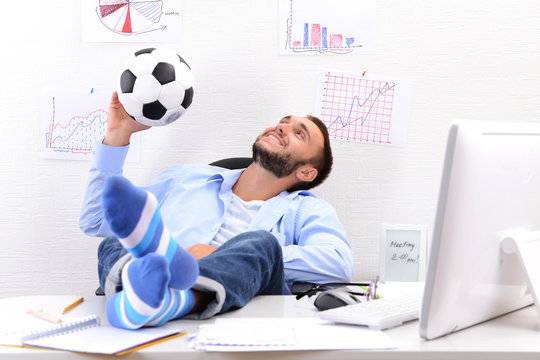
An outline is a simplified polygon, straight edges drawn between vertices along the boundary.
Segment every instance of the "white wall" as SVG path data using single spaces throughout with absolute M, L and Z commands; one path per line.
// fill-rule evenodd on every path
M 373 55 L 347 56 L 280 56 L 278 50 L 278 5 L 276 0 L 184 0 L 182 53 L 192 67 L 196 81 L 194 105 L 180 122 L 143 133 L 141 162 L 127 165 L 125 174 L 136 183 L 143 184 L 164 168 L 179 162 L 208 162 L 224 156 L 249 155 L 252 142 L 259 131 L 286 115 L 312 113 L 317 73 L 321 69 L 337 69 L 349 72 L 363 72 L 414 80 L 414 89 L 407 148 L 399 148 L 333 141 L 336 164 L 331 178 L 315 191 L 335 206 L 348 232 L 355 254 L 355 279 L 373 278 L 378 273 L 378 240 L 380 223 L 432 224 L 448 125 L 453 118 L 490 119 L 516 121 L 540 121 L 540 4 L 536 1 L 411 1 L 393 0 L 377 2 L 377 52 Z M 39 158 L 40 94 L 43 88 L 114 90 L 119 65 L 131 51 L 153 44 L 102 44 L 81 42 L 80 0 L 28 0 L 4 2 L 0 29 L 2 47 L 0 62 L 0 144 L 2 156 L 0 160 L 0 297 L 34 294 L 91 294 L 97 285 L 95 252 L 100 239 L 84 236 L 76 224 L 90 162 L 45 160 Z

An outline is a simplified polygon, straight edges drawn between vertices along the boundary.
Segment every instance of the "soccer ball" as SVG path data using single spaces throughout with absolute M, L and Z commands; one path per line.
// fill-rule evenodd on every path
M 191 69 L 181 56 L 170 50 L 164 49 L 148 48 L 137 51 L 127 61 L 121 72 L 119 84 L 119 99 L 127 113 L 140 123 L 150 126 L 161 126 L 169 124 L 182 116 L 192 103 L 193 97 L 193 77 Z

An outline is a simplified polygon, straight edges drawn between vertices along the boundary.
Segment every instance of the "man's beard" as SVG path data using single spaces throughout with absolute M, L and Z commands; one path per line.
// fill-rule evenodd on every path
M 259 165 L 279 178 L 282 178 L 288 176 L 301 166 L 306 164 L 306 162 L 294 160 L 290 154 L 285 154 L 273 153 L 261 146 L 257 140 L 253 144 L 252 149 L 254 162 L 259 164 Z

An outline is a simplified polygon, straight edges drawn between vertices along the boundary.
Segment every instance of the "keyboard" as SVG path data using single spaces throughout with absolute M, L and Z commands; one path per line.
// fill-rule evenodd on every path
M 322 319 L 336 322 L 366 326 L 373 329 L 385 329 L 401 325 L 405 322 L 418 319 L 422 300 L 423 288 L 418 287 L 404 291 L 399 294 L 381 298 L 376 300 L 365 301 L 355 304 L 335 308 L 318 312 L 318 316 Z

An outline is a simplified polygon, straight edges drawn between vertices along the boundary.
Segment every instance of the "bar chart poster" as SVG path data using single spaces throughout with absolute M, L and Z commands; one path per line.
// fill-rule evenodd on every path
M 315 114 L 325 123 L 332 138 L 340 139 L 349 141 L 402 147 L 406 145 L 410 107 L 412 96 L 412 82 L 408 80 L 391 79 L 384 77 L 366 77 L 361 74 L 353 74 L 336 71 L 327 71 L 320 74 L 315 105 Z
M 370 54 L 375 52 L 376 32 L 376 0 L 280 0 L 280 15 L 279 19 L 280 37 L 280 53 L 289 55 L 300 54 L 308 55 L 313 54 Z
M 180 42 L 182 15 L 182 0 L 81 0 L 82 18 L 82 35 L 83 41 L 94 42 Z

